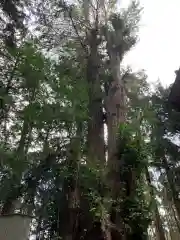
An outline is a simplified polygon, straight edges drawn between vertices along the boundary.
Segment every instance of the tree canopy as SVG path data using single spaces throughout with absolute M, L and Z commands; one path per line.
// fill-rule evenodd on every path
M 132 1 L 126 9 L 119 8 L 115 0 L 43 1 L 33 1 L 9 0 L 0 2 L 0 30 L 2 37 L 0 41 L 0 166 L 0 208 L 1 216 L 17 212 L 33 216 L 30 239 L 94 240 L 118 240 L 145 239 L 173 240 L 180 239 L 180 208 L 179 193 L 180 189 L 179 168 L 179 123 L 180 113 L 171 109 L 168 99 L 170 88 L 165 89 L 159 82 L 152 92 L 145 70 L 136 72 L 132 69 L 123 69 L 122 64 L 124 57 L 138 41 L 138 30 L 142 7 L 137 1 Z

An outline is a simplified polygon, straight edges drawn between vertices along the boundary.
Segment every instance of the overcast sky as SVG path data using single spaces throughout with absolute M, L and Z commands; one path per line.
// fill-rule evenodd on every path
M 135 49 L 130 52 L 125 59 L 125 63 L 131 65 L 135 70 L 144 68 L 147 72 L 149 81 L 151 82 L 155 81 L 159 78 L 163 84 L 166 86 L 173 82 L 175 77 L 174 71 L 180 67 L 180 0 L 140 0 L 141 4 L 144 8 L 143 14 L 140 26 L 140 30 L 139 34 L 140 40 Z M 119 0 L 124 6 L 129 0 Z

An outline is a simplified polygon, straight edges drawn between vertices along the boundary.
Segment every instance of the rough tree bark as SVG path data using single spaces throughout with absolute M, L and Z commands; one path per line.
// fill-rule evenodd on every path
M 178 217 L 180 220 L 180 203 L 179 194 L 176 190 L 175 185 L 173 178 L 172 172 L 170 168 L 169 167 L 166 157 L 164 155 L 163 160 L 163 164 L 166 171 L 168 182 L 169 183 L 172 195 L 172 196 L 174 203 L 175 206 L 177 211 Z
M 68 209 L 67 214 L 68 212 L 67 232 L 65 238 L 65 240 L 76 240 L 78 235 L 79 220 L 80 206 L 80 202 L 79 181 L 79 174 L 80 154 L 81 153 L 80 149 L 82 137 L 82 124 L 77 124 L 77 132 L 75 137 L 71 139 L 69 150 L 68 158 L 67 161 L 67 165 L 69 169 L 70 176 L 68 178 L 66 183 L 65 184 L 64 189 L 66 193 L 68 204 Z
M 161 218 L 159 212 L 157 204 L 155 198 L 155 196 L 153 188 L 151 181 L 151 179 L 148 169 L 146 169 L 146 177 L 149 187 L 150 191 L 150 195 L 154 202 L 155 208 L 155 217 L 154 215 L 155 219 L 155 223 L 156 233 L 157 240 L 166 240 L 166 237 L 165 236 L 163 227 Z
M 103 113 L 102 96 L 102 92 L 99 74 L 100 62 L 100 60 L 98 50 L 98 45 L 99 45 L 97 37 L 98 33 L 98 29 L 93 29 L 89 34 L 88 40 L 90 48 L 90 53 L 87 62 L 87 76 L 89 95 L 89 110 L 88 133 L 88 142 L 89 158 L 97 158 L 93 160 L 97 161 L 96 162 L 100 161 L 101 163 L 104 162 L 105 158 L 105 151 L 104 136 Z M 94 159 L 89 159 L 92 160 Z
M 110 184 L 112 191 L 112 197 L 115 201 L 119 195 L 122 191 L 123 186 L 122 185 L 119 172 L 120 166 L 120 160 L 117 155 L 117 137 L 118 129 L 120 124 L 125 123 L 126 119 L 126 110 L 125 106 L 126 100 L 125 89 L 123 83 L 121 79 L 120 66 L 121 59 L 118 52 L 117 53 L 116 48 L 113 48 L 113 44 L 108 37 L 108 32 L 106 36 L 107 40 L 107 47 L 110 63 L 110 70 L 112 77 L 112 82 L 110 87 L 108 93 L 106 100 L 107 121 L 108 135 L 108 161 L 110 172 Z M 122 239 L 122 240 L 126 239 L 125 229 L 123 225 L 122 218 L 121 220 L 116 211 L 117 210 L 113 210 L 111 218 L 112 223 L 117 227 L 118 231 L 112 229 L 112 240 Z

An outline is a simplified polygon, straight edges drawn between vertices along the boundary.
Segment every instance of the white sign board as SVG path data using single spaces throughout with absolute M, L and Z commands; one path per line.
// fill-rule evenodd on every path
M 28 238 L 30 228 L 31 218 L 31 217 L 25 215 L 17 214 L 10 214 L 12 215 L 0 216 L 0 240 L 27 240 Z

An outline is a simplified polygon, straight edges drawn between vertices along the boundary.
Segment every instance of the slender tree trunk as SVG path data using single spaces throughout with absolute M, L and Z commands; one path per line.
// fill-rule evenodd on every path
M 41 227 L 42 221 L 42 216 L 39 216 L 38 220 L 36 221 L 38 221 L 37 224 L 35 235 L 36 236 L 36 240 L 40 240 L 41 238 L 41 229 L 42 231 Z
M 45 169 L 49 169 L 52 165 L 56 156 L 57 155 L 51 155 L 49 152 L 49 143 L 48 145 L 49 129 L 46 134 L 46 135 L 43 146 L 42 157 L 40 164 L 33 170 L 32 171 L 30 175 L 30 178 L 25 179 L 25 180 L 27 183 L 27 189 L 26 189 L 28 194 L 27 195 L 24 199 L 24 206 L 26 210 L 28 215 L 31 215 L 34 208 L 34 199 L 36 195 L 37 191 L 37 187 L 41 178 L 42 177 L 45 170 Z
M 177 236 L 178 234 L 180 239 L 180 230 L 179 221 L 177 216 L 177 212 L 174 206 L 173 199 L 169 199 L 169 193 L 168 188 L 170 187 L 168 183 L 168 186 L 165 186 L 164 190 L 163 194 L 164 192 L 164 201 L 167 211 L 167 215 L 169 227 L 171 231 L 170 230 L 171 235 L 175 234 Z
M 175 206 L 177 211 L 178 217 L 180 220 L 180 205 L 179 194 L 176 189 L 175 186 L 173 178 L 173 176 L 172 172 L 169 167 L 166 157 L 164 155 L 163 160 L 164 167 L 166 171 L 167 177 L 171 190 L 172 196 L 174 203 Z
M 73 138 L 71 140 L 69 151 L 69 157 L 68 155 L 67 165 L 69 169 L 69 173 L 70 175 L 66 183 L 65 187 L 65 191 L 67 196 L 68 206 L 68 212 L 67 210 L 68 216 L 67 229 L 67 233 L 65 233 L 65 240 L 76 240 L 78 235 L 79 220 L 80 204 L 79 180 L 79 174 L 80 154 L 80 149 L 82 137 L 82 124 L 78 123 L 76 136 Z
M 22 187 L 21 189 L 21 180 L 23 171 L 24 170 L 19 167 L 19 169 L 13 173 L 11 182 L 10 187 L 10 191 L 3 205 L 1 213 L 3 215 L 9 214 L 13 212 L 14 210 L 14 202 L 17 198 L 21 196 L 22 192 L 21 194 Z M 18 162 L 21 158 L 21 161 L 24 157 L 24 151 L 26 143 L 26 141 L 28 133 L 32 131 L 32 124 L 34 124 L 26 119 L 24 119 L 23 125 L 21 133 L 20 141 L 15 154 L 15 158 L 18 160 L 17 163 L 18 165 Z M 35 93 L 36 89 L 33 89 L 29 100 L 30 104 L 32 104 L 35 99 Z M 22 162 L 20 162 L 20 165 L 22 165 Z
M 180 235 L 180 224 L 179 220 L 177 216 L 177 212 L 175 208 L 174 209 L 174 205 L 171 201 L 170 205 L 172 206 L 170 206 L 172 210 L 173 215 L 176 222 L 179 233 L 179 237 Z
M 162 221 L 159 213 L 159 211 L 156 203 L 155 210 L 155 224 L 157 236 L 158 240 L 166 240 L 163 227 L 162 225 Z
M 150 195 L 151 195 L 153 201 L 155 201 L 155 224 L 157 239 L 160 240 L 166 240 L 165 233 L 163 227 L 161 218 L 159 212 L 155 197 L 154 191 L 153 188 L 151 181 L 150 175 L 148 169 L 146 169 L 146 177 L 149 187 L 150 191 Z
M 9 76 L 7 76 L 7 85 L 4 92 L 4 96 L 8 96 L 10 89 L 11 91 L 12 85 L 12 81 L 14 77 L 17 67 L 17 66 L 19 63 L 20 58 L 19 54 L 18 54 L 13 67 L 11 72 Z M 6 106 L 6 104 L 5 104 L 3 99 L 1 99 L 0 104 L 0 121 L 1 123 L 3 119 L 4 119 L 6 123 L 8 111 L 9 110 Z M 6 129 L 6 126 L 5 127 Z

